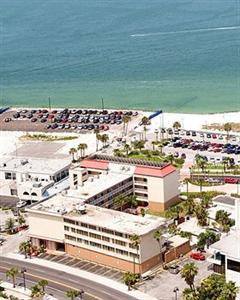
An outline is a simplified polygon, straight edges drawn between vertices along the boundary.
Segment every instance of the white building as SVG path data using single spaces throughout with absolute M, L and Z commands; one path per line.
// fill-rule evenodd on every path
M 235 282 L 238 287 L 240 287 L 240 199 L 236 199 L 235 203 L 236 203 L 235 209 L 236 217 L 236 224 L 235 228 L 229 234 L 225 236 L 219 241 L 211 245 L 210 249 L 212 256 L 207 260 L 213 263 L 213 270 L 218 273 L 224 273 L 227 281 L 231 281 Z
M 70 162 L 66 160 L 52 159 L 40 159 L 32 158 L 28 159 L 12 158 L 5 158 L 0 160 L 0 195 L 7 196 L 16 196 L 21 199 L 24 200 L 38 201 L 44 199 L 61 191 L 69 186 L 68 182 L 65 180 L 69 174 L 69 170 Z

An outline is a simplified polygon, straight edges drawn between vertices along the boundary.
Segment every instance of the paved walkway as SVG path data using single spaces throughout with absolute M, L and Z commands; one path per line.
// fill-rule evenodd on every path
M 34 259 L 27 259 L 27 262 L 33 264 L 50 268 L 61 271 L 90 280 L 94 282 L 94 281 L 106 286 L 111 286 L 111 288 L 115 289 L 121 292 L 136 298 L 136 299 L 141 300 L 156 300 L 156 298 L 144 293 L 137 290 L 134 290 L 128 291 L 127 286 L 118 282 L 112 280 L 101 276 L 96 274 L 95 274 L 85 271 L 64 265 L 58 263 L 37 258 L 32 258 Z M 23 257 L 23 255 L 11 253 L 9 253 L 3 256 L 22 261 L 26 261 Z

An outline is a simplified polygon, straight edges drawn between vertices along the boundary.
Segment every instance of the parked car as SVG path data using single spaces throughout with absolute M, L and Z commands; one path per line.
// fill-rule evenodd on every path
M 20 200 L 16 205 L 17 208 L 21 208 L 27 205 L 27 202 L 26 201 L 22 201 Z
M 190 256 L 192 259 L 204 261 L 206 259 L 205 255 L 199 252 L 191 252 Z
M 172 265 L 174 266 L 170 266 L 169 269 L 168 269 L 171 274 L 178 274 L 180 271 L 180 266 L 178 265 Z
M 239 183 L 238 182 L 238 179 L 237 178 L 233 178 L 229 177 L 230 178 L 227 177 L 225 178 L 224 179 L 224 183 L 235 184 Z

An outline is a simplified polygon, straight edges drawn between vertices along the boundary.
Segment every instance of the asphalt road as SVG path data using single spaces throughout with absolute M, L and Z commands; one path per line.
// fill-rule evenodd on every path
M 82 289 L 85 291 L 83 298 L 85 300 L 132 300 L 137 299 L 122 293 L 112 288 L 84 278 L 80 278 L 77 276 L 50 268 L 32 264 L 24 261 L 20 261 L 3 257 L 1 257 L 0 262 L 0 270 L 1 272 L 5 271 L 13 266 L 19 269 L 26 268 L 26 278 L 27 280 L 35 282 L 43 278 L 48 280 L 49 284 L 49 289 L 55 290 L 58 295 L 62 294 L 61 299 L 64 299 L 63 294 L 64 293 L 71 288 L 79 290 Z

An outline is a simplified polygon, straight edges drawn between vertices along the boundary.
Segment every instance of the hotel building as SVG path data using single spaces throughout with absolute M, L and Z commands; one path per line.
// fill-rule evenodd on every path
M 122 212 L 86 204 L 78 199 L 68 196 L 57 195 L 47 200 L 36 204 L 28 209 L 29 215 L 29 235 L 33 245 L 39 246 L 44 243 L 48 250 L 57 251 L 63 251 L 75 257 L 88 260 L 122 270 L 127 271 L 144 273 L 161 261 L 161 256 L 160 249 L 164 252 L 164 238 L 160 241 L 162 248 L 154 238 L 154 233 L 157 229 L 162 228 L 166 225 L 165 219 L 153 216 L 147 215 L 145 217 L 128 214 Z M 139 247 L 134 247 L 130 237 L 136 234 L 139 238 Z
M 81 161 L 80 165 L 74 165 L 70 168 L 69 173 L 70 188 L 71 194 L 81 198 L 87 203 L 102 206 L 109 208 L 113 207 L 113 200 L 117 195 L 122 194 L 127 195 L 134 194 L 141 205 L 146 206 L 153 211 L 163 211 L 178 201 L 179 197 L 179 173 L 176 168 L 169 164 L 162 164 L 148 161 L 122 158 L 102 155 L 96 155 Z

